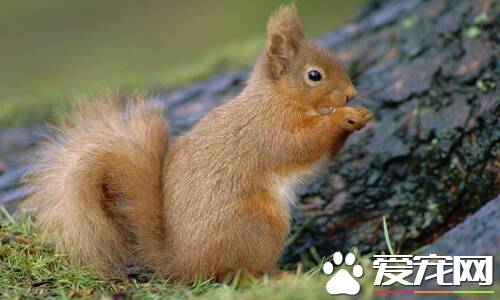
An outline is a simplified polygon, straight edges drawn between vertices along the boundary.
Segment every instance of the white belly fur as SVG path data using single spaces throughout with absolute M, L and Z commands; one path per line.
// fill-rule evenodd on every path
M 283 201 L 289 206 L 296 205 L 297 200 L 296 193 L 299 187 L 308 183 L 315 177 L 321 173 L 328 165 L 329 158 L 328 155 L 324 155 L 321 159 L 314 163 L 309 169 L 303 170 L 299 172 L 293 173 L 285 177 L 282 176 L 275 178 L 275 183 L 274 187 L 275 191 L 279 198 Z

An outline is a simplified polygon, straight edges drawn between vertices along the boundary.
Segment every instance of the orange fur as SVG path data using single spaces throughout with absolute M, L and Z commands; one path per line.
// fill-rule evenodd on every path
M 282 8 L 271 17 L 268 26 L 268 41 L 251 74 L 246 87 L 239 95 L 203 117 L 193 129 L 178 138 L 167 148 L 167 128 L 161 109 L 150 108 L 137 94 L 123 115 L 116 102 L 117 94 L 108 93 L 76 115 L 74 124 L 61 127 L 56 138 L 41 147 L 37 161 L 26 180 L 34 192 L 24 207 L 33 211 L 44 233 L 54 241 L 58 250 L 68 253 L 73 262 L 104 274 L 113 273 L 126 262 L 146 263 L 158 268 L 165 276 L 189 280 L 212 277 L 221 278 L 242 269 L 255 274 L 271 271 L 279 257 L 290 227 L 290 206 L 293 202 L 293 189 L 321 170 L 327 157 L 336 155 L 350 133 L 363 127 L 372 116 L 365 108 L 344 106 L 356 93 L 347 75 L 332 54 L 305 38 L 296 10 L 293 6 Z M 321 70 L 323 78 L 320 83 L 309 82 L 305 75 L 310 68 Z M 332 113 L 320 113 L 323 106 L 335 108 Z

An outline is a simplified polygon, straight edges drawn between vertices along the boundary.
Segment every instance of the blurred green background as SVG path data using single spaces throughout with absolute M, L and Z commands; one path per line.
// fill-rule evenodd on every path
M 17 0 L 0 2 L 0 126 L 37 121 L 50 115 L 54 107 L 63 106 L 77 94 L 87 93 L 101 87 L 114 87 L 147 88 L 152 86 L 169 88 L 202 78 L 214 73 L 244 65 L 252 61 L 257 54 L 265 38 L 265 24 L 270 13 L 286 2 L 278 0 L 238 1 L 223 0 L 217 1 L 157 1 L 48 0 L 42 1 Z M 333 30 L 346 22 L 363 0 L 305 0 L 296 2 L 308 36 L 314 37 Z

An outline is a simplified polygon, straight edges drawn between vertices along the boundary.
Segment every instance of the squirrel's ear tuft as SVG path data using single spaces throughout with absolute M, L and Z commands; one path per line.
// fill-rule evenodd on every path
M 301 40 L 305 38 L 302 25 L 297 13 L 297 10 L 294 4 L 282 7 L 272 14 L 267 25 L 268 40 L 267 43 L 267 54 L 272 72 L 276 75 L 280 75 L 286 67 L 286 65 L 293 57 L 297 50 Z
M 305 38 L 302 24 L 298 16 L 297 11 L 295 4 L 292 4 L 288 6 L 283 6 L 273 13 L 270 18 L 268 22 L 267 27 L 268 36 L 270 37 L 274 34 L 282 34 L 288 39 L 296 43 Z

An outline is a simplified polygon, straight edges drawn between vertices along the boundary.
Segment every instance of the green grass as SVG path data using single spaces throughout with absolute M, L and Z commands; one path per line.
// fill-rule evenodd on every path
M 104 279 L 70 266 L 64 255 L 58 254 L 49 246 L 38 241 L 37 233 L 30 218 L 16 220 L 0 205 L 0 299 L 41 299 L 50 298 L 63 299 L 74 298 L 97 299 L 238 299 L 330 299 L 333 297 L 325 292 L 325 284 L 330 277 L 323 274 L 321 268 L 325 260 L 332 257 L 320 258 L 313 248 L 309 249 L 315 262 L 305 260 L 295 266 L 292 271 L 283 272 L 275 275 L 244 282 L 239 278 L 223 283 L 218 283 L 211 281 L 198 282 L 194 284 L 183 284 L 155 276 L 145 282 L 125 277 L 119 278 Z M 359 280 L 362 287 L 357 299 L 373 299 L 375 270 L 371 267 L 370 254 L 358 258 L 357 263 L 363 266 L 364 274 Z M 348 296 L 335 296 L 335 299 L 353 299 Z M 384 233 L 389 241 L 388 230 L 384 228 Z M 498 284 L 494 283 L 493 289 L 498 291 Z M 307 271 L 302 266 L 312 266 Z M 286 266 L 289 271 L 292 266 Z M 465 299 L 471 299 L 465 294 Z M 386 228 L 387 223 L 383 222 Z M 356 253 L 356 249 L 351 250 Z
M 44 245 L 38 241 L 36 230 L 29 218 L 16 221 L 4 210 L 0 213 L 0 271 L 0 298 L 12 299 L 53 297 L 63 299 L 74 297 L 101 299 L 109 299 L 120 297 L 139 299 L 157 299 L 161 298 L 176 299 L 312 299 L 331 299 L 324 289 L 325 284 L 329 277 L 321 273 L 322 258 L 317 257 L 317 266 L 307 271 L 303 271 L 300 263 L 295 270 L 275 276 L 265 276 L 260 279 L 243 283 L 236 279 L 226 284 L 209 281 L 188 285 L 154 277 L 148 281 L 142 283 L 134 279 L 122 278 L 104 279 L 74 268 L 69 265 L 64 255 L 55 253 L 49 245 Z M 374 275 L 368 271 L 369 260 L 367 256 L 359 259 L 367 273 L 362 277 L 362 298 L 371 299 L 371 283 Z
M 392 247 L 391 242 L 391 241 L 385 216 L 384 215 L 382 220 L 383 226 L 383 231 L 385 240 L 388 250 L 391 255 L 395 255 L 395 253 Z

